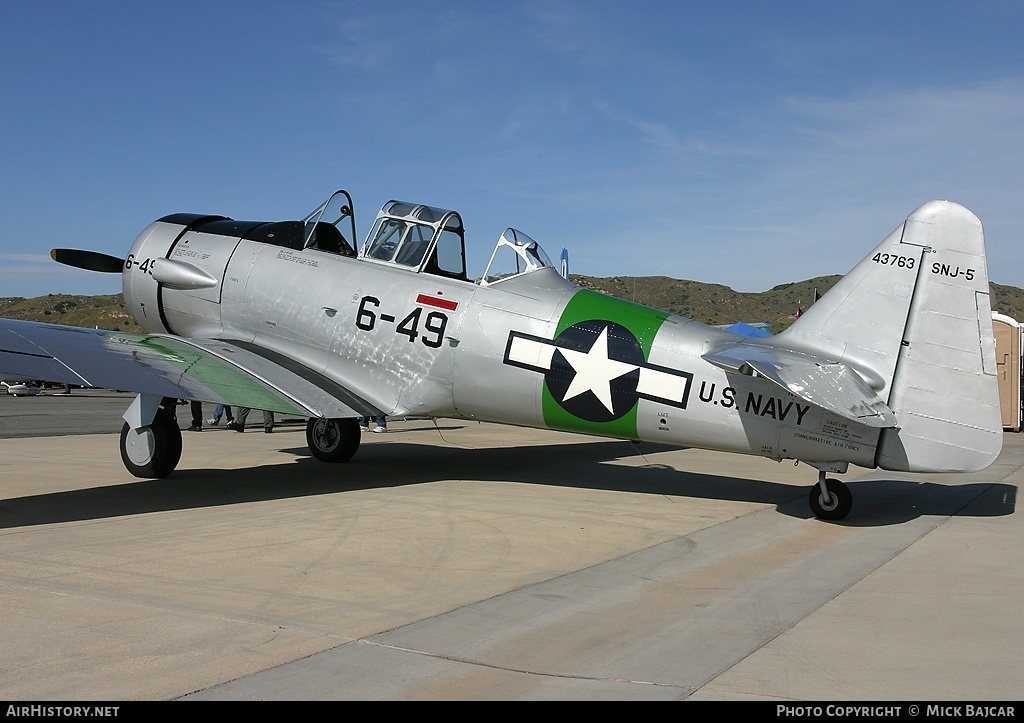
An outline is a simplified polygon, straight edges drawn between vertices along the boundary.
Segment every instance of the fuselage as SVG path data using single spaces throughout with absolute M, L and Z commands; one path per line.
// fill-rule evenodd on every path
M 133 244 L 124 275 L 125 299 L 130 311 L 148 332 L 231 341 L 264 349 L 358 393 L 369 407 L 394 416 L 453 417 L 545 428 L 815 462 L 847 462 L 872 467 L 880 432 L 815 407 L 761 378 L 729 373 L 700 358 L 710 347 L 735 336 L 698 322 L 577 287 L 548 265 L 487 283 L 438 275 L 369 258 L 345 256 L 287 241 L 285 224 L 268 240 L 266 228 L 221 219 L 188 231 L 187 217 L 170 217 L 149 226 Z M 218 284 L 201 288 L 170 288 L 153 280 L 152 269 L 161 257 L 188 263 L 216 279 Z

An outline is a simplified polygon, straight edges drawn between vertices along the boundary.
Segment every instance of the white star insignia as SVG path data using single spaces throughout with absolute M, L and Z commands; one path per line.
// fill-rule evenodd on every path
M 614 412 L 611 394 L 611 381 L 639 369 L 638 365 L 621 362 L 608 358 L 608 327 L 605 327 L 590 349 L 586 353 L 564 348 L 558 350 L 576 372 L 562 400 L 566 401 L 589 391 L 593 393 L 609 412 Z

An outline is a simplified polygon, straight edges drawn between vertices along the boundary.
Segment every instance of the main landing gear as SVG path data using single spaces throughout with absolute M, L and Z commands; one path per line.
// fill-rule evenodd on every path
M 307 444 L 311 453 L 320 461 L 336 463 L 348 461 L 356 452 L 360 443 L 360 432 L 357 418 L 312 418 L 307 421 L 306 436 Z
M 182 450 L 182 437 L 174 414 L 165 407 L 161 407 L 149 425 L 134 430 L 126 420 L 122 428 L 120 438 L 120 449 L 122 461 L 129 472 L 138 478 L 163 478 L 170 474 L 179 462 Z
M 815 516 L 821 519 L 835 521 L 844 519 L 849 513 L 852 507 L 852 495 L 845 483 L 833 478 L 826 478 L 826 471 L 820 470 L 818 484 L 811 489 L 809 499 L 811 509 Z
M 129 472 L 138 478 L 158 479 L 168 476 L 176 467 L 182 454 L 182 436 L 174 412 L 174 400 L 143 399 L 141 394 L 127 414 L 120 436 L 120 450 L 122 461 Z M 320 461 L 336 463 L 348 461 L 356 452 L 360 443 L 360 432 L 357 418 L 312 418 L 307 421 L 306 438 L 310 452 Z M 138 426 L 144 417 L 143 407 L 148 404 L 153 418 L 149 424 Z M 135 419 L 134 423 L 129 423 L 128 419 Z

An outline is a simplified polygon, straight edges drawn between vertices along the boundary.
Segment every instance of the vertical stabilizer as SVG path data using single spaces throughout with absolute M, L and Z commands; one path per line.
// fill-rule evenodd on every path
M 896 414 L 898 427 L 882 431 L 875 464 L 886 469 L 913 471 L 971 471 L 987 467 L 1001 450 L 1002 432 L 983 230 L 978 217 L 959 204 L 936 200 L 920 207 L 778 339 L 793 348 L 828 354 L 858 371 Z
M 900 429 L 884 431 L 875 461 L 882 468 L 915 471 L 970 471 L 984 468 L 997 458 L 1002 446 L 1002 429 L 987 265 L 982 226 L 976 216 L 961 206 L 946 202 L 933 202 L 916 211 L 907 221 L 908 230 L 927 245 L 926 262 L 916 289 L 888 404 L 899 418 Z

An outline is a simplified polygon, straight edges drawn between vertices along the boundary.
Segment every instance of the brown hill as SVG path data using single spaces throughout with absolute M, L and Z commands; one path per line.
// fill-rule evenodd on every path
M 572 275 L 572 280 L 580 286 L 670 312 L 711 325 L 731 324 L 737 321 L 769 323 L 772 333 L 778 333 L 793 323 L 797 309 L 805 309 L 814 301 L 816 293 L 823 296 L 842 276 L 837 275 L 818 277 L 803 281 L 779 285 L 765 292 L 747 293 L 737 292 L 726 286 L 662 277 L 616 277 L 606 278 Z M 990 284 L 993 310 L 1024 322 L 1024 290 L 1016 287 Z
M 806 309 L 814 301 L 815 293 L 823 294 L 837 282 L 840 276 L 825 276 L 777 286 L 765 292 L 747 293 L 737 292 L 726 286 L 660 276 L 648 277 L 615 277 L 607 278 L 573 275 L 572 280 L 580 286 L 713 325 L 744 321 L 748 323 L 767 322 L 774 334 L 791 325 L 798 308 Z M 28 299 L 17 297 L 0 298 L 0 313 L 2 317 L 140 333 L 141 329 L 126 312 L 122 294 L 98 296 L 52 294 Z M 993 310 L 1024 322 L 1024 289 L 991 283 Z
M 1024 322 L 1024 290 L 1011 286 L 1007 286 L 990 283 L 992 309 L 1016 320 Z
M 663 310 L 712 325 L 730 324 L 740 320 L 748 323 L 763 322 L 770 324 L 772 333 L 777 333 L 792 323 L 798 309 L 805 309 L 814 301 L 815 293 L 823 294 L 835 284 L 839 276 L 820 277 L 800 282 L 779 285 L 768 291 L 752 293 L 737 292 L 727 286 L 661 277 L 621 277 L 603 278 L 573 275 L 572 280 L 581 286 Z
M 0 317 L 23 320 L 37 321 L 78 326 L 82 327 L 141 333 L 141 329 L 124 308 L 123 294 L 90 296 L 84 295 L 51 294 L 27 299 L 22 297 L 0 297 Z

